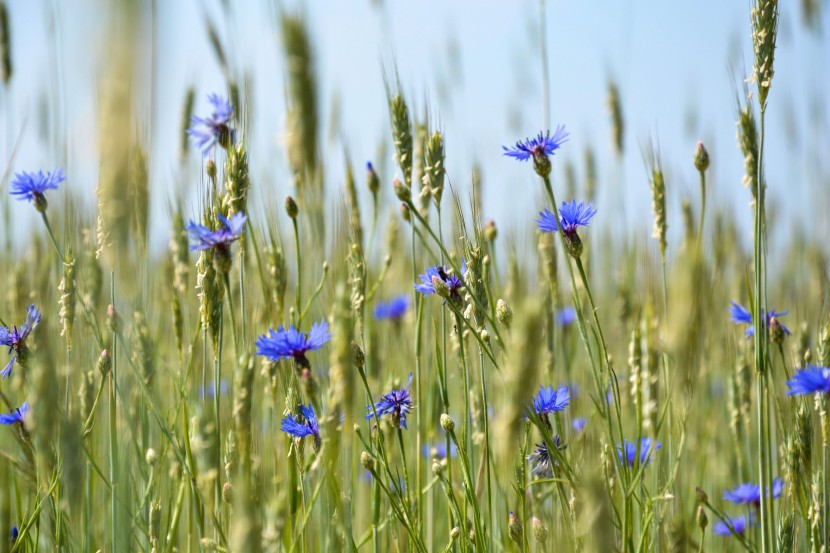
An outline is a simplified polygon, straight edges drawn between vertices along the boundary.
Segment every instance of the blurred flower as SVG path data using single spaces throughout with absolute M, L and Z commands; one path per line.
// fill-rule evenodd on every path
M 422 453 L 423 457 L 430 459 L 434 458 L 443 459 L 447 458 L 447 448 L 445 443 L 437 443 L 434 445 L 424 444 L 422 448 Z M 450 443 L 450 457 L 455 458 L 457 454 L 457 449 L 455 443 Z
M 11 529 L 10 536 L 10 544 L 13 545 L 15 544 L 18 538 L 19 534 L 19 530 L 17 526 L 13 525 Z
M 750 325 L 745 332 L 746 336 L 750 337 L 754 335 L 754 331 L 753 318 L 751 312 L 734 301 L 732 301 L 729 310 L 732 322 L 736 324 L 746 324 Z M 777 320 L 781 317 L 787 315 L 789 311 L 778 312 L 773 309 L 764 315 L 767 326 L 771 325 L 771 319 L 775 318 Z M 791 334 L 789 329 L 778 321 L 782 331 L 787 335 Z
M 374 404 L 374 413 L 371 405 L 366 407 L 367 413 L 366 420 L 372 419 L 375 411 L 379 417 L 387 414 L 391 415 L 393 426 L 397 428 L 400 427 L 407 429 L 406 416 L 413 408 L 413 404 L 410 393 L 410 389 L 412 381 L 412 374 L 410 373 L 406 387 L 398 390 L 393 390 L 382 396 L 380 400 Z
M 214 109 L 213 113 L 208 117 L 202 118 L 195 116 L 191 116 L 191 125 L 186 132 L 205 153 L 217 143 L 227 148 L 233 140 L 233 133 L 228 126 L 233 114 L 234 108 L 228 101 L 216 94 L 212 94 L 207 97 Z
M 308 351 L 319 350 L 331 337 L 328 323 L 324 320 L 313 324 L 308 334 L 302 333 L 295 329 L 293 325 L 285 330 L 281 324 L 277 331 L 269 329 L 268 334 L 260 336 L 255 343 L 258 355 L 264 356 L 274 361 L 286 358 L 293 358 L 302 367 L 310 367 L 305 355 Z
M 634 443 L 624 439 L 624 446 L 617 445 L 617 452 L 621 462 L 625 462 L 630 466 L 634 466 L 639 458 L 639 464 L 647 465 L 651 460 L 652 452 L 661 449 L 662 444 L 647 437 L 643 437 L 640 442 L 639 447 Z
M 562 144 L 568 140 L 569 133 L 565 131 L 564 125 L 559 125 L 552 137 L 549 130 L 545 133 L 540 132 L 535 138 L 517 142 L 512 148 L 502 146 L 505 155 L 522 161 L 526 161 L 532 157 L 546 156 L 553 155 L 556 150 L 560 148 Z
M 0 378 L 4 379 L 9 377 L 11 373 L 16 359 L 21 363 L 25 362 L 25 358 L 28 351 L 25 341 L 32 331 L 37 327 L 41 320 L 41 315 L 32 303 L 27 309 L 27 320 L 19 329 L 15 326 L 11 328 L 0 327 L 0 345 L 9 347 L 9 353 L 13 354 L 10 360 L 4 369 L 0 373 Z
M 596 215 L 597 211 L 592 205 L 581 202 L 577 204 L 574 199 L 570 203 L 563 202 L 559 211 L 561 226 L 565 235 L 571 235 L 575 234 L 579 226 L 587 226 L 592 218 Z M 544 232 L 556 232 L 559 227 L 555 215 L 547 209 L 545 209 L 539 213 L 540 217 L 536 221 L 540 230 Z
M 200 385 L 197 391 L 197 396 L 201 399 L 205 397 L 214 397 L 216 392 L 215 391 L 215 383 L 211 382 L 211 383 L 207 385 L 207 389 Z M 219 386 L 219 392 L 220 396 L 226 395 L 230 390 L 230 386 L 229 382 L 225 379 L 221 379 Z
M 576 319 L 576 310 L 571 306 L 567 306 L 557 312 L 556 317 L 556 324 L 559 326 L 568 326 L 572 324 Z
M 572 421 L 572 426 L 573 430 L 577 432 L 581 432 L 586 427 L 587 423 L 587 418 L 577 418 Z
M 0 414 L 0 424 L 6 425 L 10 425 L 18 422 L 22 422 L 29 408 L 28 402 L 24 402 L 21 406 L 15 409 L 8 414 Z
M 530 463 L 534 474 L 543 478 L 553 478 L 553 468 L 557 463 L 551 456 L 546 443 L 544 442 L 536 444 L 535 451 L 526 457 Z M 562 443 L 558 435 L 554 435 L 553 440 L 554 446 L 560 451 L 568 447 Z
M 408 311 L 410 303 L 410 298 L 406 295 L 401 295 L 387 302 L 381 302 L 375 305 L 374 316 L 378 320 L 383 320 L 387 319 L 392 320 L 399 320 Z
M 750 514 L 749 520 L 744 514 L 736 517 L 726 519 L 738 534 L 743 534 L 747 528 L 755 525 L 754 520 Z M 714 534 L 720 536 L 731 536 L 732 532 L 724 521 L 719 521 L 714 524 L 713 529 Z
M 794 374 L 793 379 L 786 382 L 789 389 L 786 393 L 788 395 L 800 395 L 817 393 L 830 394 L 830 368 L 808 364 L 808 368 L 799 370 Z
M 570 399 L 569 391 L 567 386 L 562 385 L 555 392 L 551 386 L 545 387 L 541 386 L 538 394 L 533 398 L 532 403 L 535 410 L 539 416 L 543 416 L 552 412 L 561 411 L 568 406 Z
M 44 193 L 48 190 L 53 189 L 57 189 L 59 184 L 66 179 L 61 168 L 58 168 L 47 174 L 42 171 L 35 173 L 23 172 L 15 174 L 10 186 L 10 194 L 20 200 L 24 200 L 33 201 L 37 204 L 45 201 Z
M 221 249 L 226 248 L 240 237 L 243 232 L 247 218 L 245 214 L 237 212 L 228 219 L 221 215 L 218 216 L 223 225 L 220 229 L 214 230 L 191 221 L 185 228 L 189 235 L 191 242 L 190 251 L 201 251 L 214 248 Z
M 738 504 L 746 504 L 759 505 L 761 500 L 761 489 L 760 485 L 749 483 L 743 483 L 730 490 L 725 490 L 723 498 L 726 500 Z M 781 495 L 783 488 L 783 482 L 780 478 L 776 478 L 773 482 L 772 489 L 772 497 L 777 498 Z

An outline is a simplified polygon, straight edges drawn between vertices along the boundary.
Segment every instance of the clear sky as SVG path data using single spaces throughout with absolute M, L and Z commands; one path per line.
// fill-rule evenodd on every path
M 344 145 L 357 166 L 377 157 L 379 143 L 390 138 L 382 71 L 397 71 L 413 112 L 423 116 L 428 102 L 430 119 L 445 132 L 448 175 L 456 188 L 465 189 L 474 160 L 482 164 L 486 214 L 505 228 L 533 229 L 527 223 L 542 206 L 532 168 L 501 156 L 501 147 L 544 129 L 540 45 L 540 6 L 538 0 L 478 1 L 346 1 L 274 2 L 266 0 L 230 1 L 232 17 L 225 17 L 219 0 L 157 0 L 157 82 L 142 72 L 136 116 L 140 136 L 151 141 L 154 243 L 166 243 L 169 192 L 181 178 L 197 179 L 198 152 L 192 152 L 189 172 L 181 172 L 178 147 L 181 106 L 187 86 L 197 87 L 196 113 L 208 113 L 207 93 L 223 90 L 222 77 L 207 39 L 206 16 L 214 21 L 227 45 L 235 71 L 251 79 L 250 110 L 256 115 L 247 131 L 254 183 L 262 201 L 279 203 L 290 191 L 284 149 L 285 76 L 278 21 L 279 10 L 302 11 L 309 23 L 314 46 L 322 116 L 320 133 L 329 189 L 341 189 Z M 599 217 L 616 226 L 620 220 L 644 232 L 650 228 L 650 195 L 641 150 L 653 139 L 660 147 L 667 176 L 670 227 L 677 233 L 681 198 L 698 199 L 698 180 L 690 159 L 697 139 L 704 139 L 712 159 L 710 205 L 730 205 L 749 229 L 748 192 L 741 185 L 744 164 L 735 139 L 735 92 L 752 65 L 748 0 L 700 0 L 692 3 L 661 0 L 548 0 L 546 8 L 553 125 L 564 122 L 573 137 L 555 158 L 555 176 L 561 181 L 563 162 L 571 158 L 581 179 L 584 146 L 593 144 L 599 164 Z M 69 186 L 78 190 L 92 210 L 97 176 L 96 101 L 110 15 L 102 0 L 6 0 L 11 16 L 15 73 L 10 90 L 0 93 L 1 144 L 5 155 L 24 120 L 24 136 L 14 171 L 66 166 Z M 802 23 L 801 2 L 782 1 L 781 28 L 768 116 L 767 171 L 772 208 L 779 216 L 781 233 L 796 224 L 830 231 L 823 215 L 830 198 L 830 116 L 827 109 L 830 16 L 825 12 L 816 31 Z M 612 153 L 610 119 L 606 104 L 608 79 L 619 83 L 626 122 L 626 157 L 621 173 Z M 329 135 L 334 104 L 338 104 L 339 137 Z M 67 136 L 69 160 L 63 159 L 54 136 Z M 15 213 L 15 223 L 25 224 L 29 213 Z M 149 50 L 153 44 L 148 32 L 141 44 Z M 196 213 L 192 194 L 185 213 Z M 151 85 L 158 102 L 151 110 Z M 623 220 L 616 199 L 625 201 Z

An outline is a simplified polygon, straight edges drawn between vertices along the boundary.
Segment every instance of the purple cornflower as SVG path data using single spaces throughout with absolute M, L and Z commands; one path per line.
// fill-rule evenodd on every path
M 587 424 L 587 418 L 577 418 L 572 421 L 572 427 L 574 431 L 579 432 L 583 431 Z
M 240 237 L 243 232 L 247 218 L 245 214 L 237 212 L 228 219 L 221 215 L 218 215 L 222 225 L 219 229 L 213 230 L 206 226 L 197 224 L 191 220 L 185 228 L 189 235 L 191 242 L 190 251 L 202 251 L 212 249 L 218 249 L 227 248 Z
M 320 444 L 319 428 L 316 416 L 311 405 L 307 406 L 300 404 L 301 417 L 295 418 L 292 413 L 281 419 L 281 430 L 285 433 L 297 438 L 301 439 L 307 436 L 312 436 L 314 440 L 314 446 L 315 450 L 319 450 Z
M 10 194 L 20 200 L 26 200 L 34 202 L 36 209 L 41 212 L 45 211 L 47 204 L 45 197 L 45 191 L 52 189 L 57 189 L 59 184 L 66 179 L 60 167 L 49 173 L 41 171 L 37 173 L 31 172 L 23 172 L 15 174 L 10 186 Z
M 750 325 L 745 331 L 746 336 L 750 337 L 754 335 L 754 331 L 753 318 L 751 312 L 736 302 L 732 300 L 729 310 L 732 322 L 736 324 L 746 324 Z M 773 309 L 763 315 L 768 327 L 772 327 L 773 319 L 777 322 L 784 334 L 788 335 L 792 334 L 789 329 L 778 321 L 779 318 L 788 314 L 788 311 L 778 312 Z
M 555 215 L 547 209 L 539 212 L 540 219 L 535 220 L 538 224 L 539 229 L 544 232 L 556 232 L 560 226 L 567 237 L 576 233 L 579 226 L 587 226 L 592 218 L 596 215 L 597 211 L 592 205 L 581 202 L 577 204 L 574 199 L 570 203 L 563 202 L 559 211 L 560 221 L 561 225 L 557 223 Z
M 27 318 L 25 323 L 18 328 L 16 325 L 11 328 L 0 327 L 0 345 L 9 347 L 9 351 L 12 355 L 11 359 L 2 371 L 0 371 L 0 379 L 5 379 L 10 376 L 16 359 L 22 365 L 25 361 L 28 350 L 26 343 L 26 339 L 41 321 L 41 315 L 33 304 L 27 308 Z
M 540 132 L 535 138 L 517 142 L 514 147 L 509 148 L 503 145 L 504 155 L 523 161 L 533 158 L 536 159 L 553 155 L 569 137 L 569 133 L 565 131 L 564 125 L 558 125 L 552 137 L 549 130 L 544 133 Z
M 464 283 L 459 276 L 453 273 L 449 273 L 446 267 L 440 265 L 436 265 L 426 269 L 425 273 L 418 275 L 422 283 L 414 283 L 415 290 L 425 295 L 438 294 L 446 299 L 450 299 L 457 302 L 461 298 L 460 291 L 464 287 Z M 462 259 L 461 271 L 462 277 L 467 272 L 466 261 Z
M 257 354 L 268 358 L 272 361 L 277 361 L 281 359 L 293 358 L 300 367 L 309 368 L 310 365 L 306 357 L 306 352 L 320 349 L 331 337 L 328 323 L 324 320 L 313 324 L 308 334 L 300 332 L 292 326 L 285 330 L 281 324 L 278 330 L 269 329 L 268 334 L 262 335 L 256 340 Z
M 793 379 L 786 382 L 789 389 L 786 393 L 788 395 L 800 395 L 817 393 L 826 394 L 830 394 L 830 368 L 808 364 L 808 368 L 799 370 L 794 374 Z
M 440 459 L 445 459 L 447 456 L 447 448 L 445 443 L 437 443 L 434 445 L 424 444 L 422 448 L 422 454 L 424 458 L 431 459 L 435 458 Z M 457 454 L 457 449 L 455 443 L 450 443 L 450 456 L 454 458 Z
M 624 440 L 624 446 L 617 445 L 617 453 L 620 460 L 630 466 L 634 466 L 639 458 L 640 465 L 647 465 L 651 460 L 652 453 L 660 449 L 663 445 L 659 442 L 655 441 L 648 437 L 642 437 L 638 448 L 636 443 Z
M 532 400 L 533 408 L 540 417 L 545 417 L 550 413 L 564 410 L 568 405 L 570 401 L 570 396 L 568 386 L 561 385 L 555 392 L 551 386 L 546 387 L 540 386 L 539 392 Z
M 18 422 L 22 422 L 29 408 L 28 402 L 24 402 L 21 406 L 15 409 L 8 414 L 0 414 L 0 424 L 6 425 L 10 425 Z
M 527 456 L 527 460 L 531 464 L 533 473 L 543 478 L 553 478 L 554 474 L 553 469 L 558 463 L 551 455 L 546 443 L 542 442 L 537 444 L 535 450 L 531 454 Z M 568 447 L 562 443 L 558 435 L 554 435 L 553 440 L 554 446 L 560 451 Z
M 557 312 L 556 317 L 556 324 L 559 326 L 568 326 L 572 324 L 576 319 L 576 310 L 571 306 L 567 306 Z
M 761 486 L 751 483 L 743 483 L 730 490 L 724 490 L 723 499 L 738 504 L 749 504 L 757 506 L 760 505 L 761 497 Z M 772 496 L 774 499 L 779 497 L 783 490 L 783 482 L 780 478 L 776 478 L 773 482 L 772 489 Z
M 207 97 L 214 109 L 213 113 L 208 117 L 202 118 L 195 116 L 191 116 L 191 125 L 186 132 L 205 153 L 218 143 L 227 149 L 233 140 L 233 132 L 229 126 L 233 113 L 234 108 L 228 101 L 216 94 L 212 94 Z
M 387 302 L 383 302 L 376 304 L 374 311 L 374 318 L 378 320 L 390 320 L 399 321 L 408 310 L 410 305 L 410 298 L 406 295 L 401 295 Z
M 370 405 L 366 407 L 367 413 L 366 420 L 372 419 L 376 411 L 378 417 L 387 414 L 391 415 L 392 419 L 392 423 L 395 428 L 401 427 L 407 430 L 406 415 L 413 409 L 413 404 L 410 392 L 412 380 L 411 372 L 406 387 L 398 390 L 393 390 L 382 396 L 380 400 L 374 404 L 374 408 Z
M 736 517 L 727 517 L 726 521 L 732 526 L 737 534 L 744 534 L 747 528 L 755 525 L 754 519 L 751 515 L 747 518 L 744 514 Z M 716 521 L 713 527 L 713 531 L 715 535 L 727 537 L 733 535 L 728 525 L 723 521 Z

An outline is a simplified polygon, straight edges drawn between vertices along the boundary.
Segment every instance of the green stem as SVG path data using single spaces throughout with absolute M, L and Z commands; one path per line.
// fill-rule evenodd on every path
M 298 225 L 296 217 L 293 217 L 292 220 L 295 242 L 297 273 L 296 298 L 296 310 L 298 318 L 297 325 L 300 326 L 302 322 L 302 271 L 300 242 Z
M 117 361 L 117 344 L 113 333 L 111 348 L 112 363 L 109 377 L 109 433 L 110 449 L 109 470 L 111 509 L 111 535 L 113 552 L 119 552 L 119 535 L 117 508 L 118 466 L 118 435 L 116 415 L 117 404 L 116 395 Z M 115 295 L 114 272 L 111 272 L 111 304 L 115 305 Z M 44 213 L 44 222 L 47 219 Z
M 240 354 L 236 329 L 235 322 L 234 306 L 233 303 L 232 292 L 229 279 L 229 272 L 225 272 L 223 275 L 223 279 L 227 295 L 227 301 L 229 308 L 230 324 L 232 331 L 232 336 L 234 347 L 234 352 L 238 360 Z M 216 388 L 215 395 L 218 395 L 218 388 Z M 214 385 L 219 386 L 218 382 Z
M 701 206 L 698 229 L 698 251 L 702 246 L 703 235 L 704 227 L 704 222 L 706 203 L 706 184 L 705 171 L 699 171 L 700 177 Z
M 65 263 L 64 255 L 60 247 L 57 242 L 45 211 L 40 213 L 48 234 L 55 249 L 62 263 Z

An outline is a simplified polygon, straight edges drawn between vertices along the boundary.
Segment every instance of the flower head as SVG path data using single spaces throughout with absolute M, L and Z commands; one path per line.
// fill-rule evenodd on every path
M 537 414 L 541 417 L 545 416 L 552 412 L 561 411 L 567 407 L 570 401 L 570 396 L 568 386 L 561 385 L 555 392 L 551 386 L 545 387 L 541 386 L 537 395 L 533 398 L 532 403 L 533 407 Z
M 571 306 L 566 306 L 557 312 L 556 317 L 556 324 L 563 327 L 571 325 L 577 318 L 576 314 L 576 310 Z
M 12 354 L 10 361 L 0 373 L 0 378 L 4 379 L 9 377 L 12 371 L 16 358 L 20 363 L 24 363 L 28 350 L 26 343 L 26 339 L 41 321 L 41 315 L 34 305 L 30 305 L 27 309 L 27 317 L 26 322 L 19 327 L 15 326 L 11 328 L 0 327 L 0 345 L 9 347 L 8 353 Z
M 447 448 L 445 443 L 441 443 L 439 442 L 434 445 L 424 444 L 422 448 L 422 454 L 424 458 L 431 459 L 435 458 L 440 459 L 447 459 Z M 450 456 L 454 458 L 457 454 L 457 449 L 455 443 L 450 443 Z
M 319 428 L 316 416 L 310 403 L 308 406 L 300 405 L 300 408 L 302 416 L 295 418 L 293 414 L 290 414 L 281 420 L 281 430 L 286 433 L 298 438 L 302 438 L 306 436 L 319 436 Z
M 572 420 L 572 427 L 574 431 L 579 432 L 583 431 L 586 426 L 588 422 L 586 418 L 577 418 Z
M 554 474 L 553 469 L 557 464 L 556 460 L 551 455 L 546 443 L 543 442 L 536 445 L 535 451 L 527 456 L 527 461 L 531 464 L 533 473 L 543 478 L 553 478 Z M 553 442 L 556 449 L 561 451 L 568 446 L 563 444 L 558 435 L 553 435 Z
M 331 337 L 328 324 L 325 320 L 313 324 L 310 331 L 306 334 L 295 329 L 293 325 L 285 330 L 281 324 L 277 332 L 270 328 L 268 334 L 260 336 L 255 343 L 258 355 L 264 356 L 274 361 L 286 358 L 292 358 L 302 367 L 306 368 L 310 366 L 306 357 L 306 352 L 320 349 Z
M 730 524 L 737 534 L 744 534 L 747 528 L 755 525 L 754 519 L 751 515 L 748 517 L 744 515 L 741 515 L 736 517 L 728 518 L 724 521 L 719 521 L 714 524 L 713 529 L 714 534 L 720 536 L 731 536 L 732 532 L 729 526 Z M 728 526 L 726 522 L 730 523 Z
M 808 365 L 807 369 L 801 369 L 795 373 L 792 380 L 788 380 L 786 383 L 789 388 L 786 395 L 800 395 L 817 393 L 826 394 L 830 394 L 830 368 L 812 365 Z
M 518 141 L 514 146 L 510 148 L 502 146 L 505 155 L 514 158 L 518 160 L 525 161 L 531 158 L 546 157 L 554 154 L 569 137 L 569 133 L 565 131 L 564 125 L 559 125 L 551 137 L 550 130 L 544 133 L 540 132 L 535 138 Z
M 226 248 L 235 241 L 242 235 L 247 218 L 245 214 L 237 212 L 228 219 L 221 215 L 218 215 L 222 225 L 218 230 L 213 230 L 206 226 L 197 224 L 191 220 L 185 228 L 189 235 L 191 242 L 190 251 L 202 251 L 212 249 L 221 249 Z
M 205 153 L 217 143 L 227 148 L 233 140 L 233 132 L 229 126 L 234 110 L 233 106 L 225 99 L 216 94 L 212 94 L 207 97 L 214 109 L 213 113 L 208 117 L 202 118 L 195 116 L 191 116 L 191 125 L 186 132 Z
M 460 300 L 460 291 L 465 286 L 461 278 L 467 272 L 466 261 L 462 259 L 461 273 L 461 277 L 453 273 L 449 273 L 447 268 L 441 265 L 437 265 L 427 268 L 424 274 L 419 275 L 421 282 L 415 284 L 415 290 L 425 295 L 439 294 L 447 299 Z M 436 289 L 436 285 L 438 285 L 440 289 Z
M 732 300 L 729 310 L 732 322 L 736 324 L 746 324 L 750 325 L 745 331 L 746 336 L 750 337 L 754 335 L 754 331 L 753 318 L 751 312 L 736 302 Z M 790 330 L 777 319 L 788 314 L 788 311 L 778 312 L 773 309 L 763 315 L 768 327 L 773 326 L 773 318 L 783 333 L 787 335 L 791 334 Z
M 630 466 L 634 466 L 638 460 L 641 465 L 647 465 L 651 460 L 652 452 L 659 450 L 662 446 L 661 442 L 655 441 L 648 437 L 642 437 L 639 446 L 633 442 L 624 439 L 624 446 L 617 445 L 617 452 L 621 462 L 625 462 Z
M 37 173 L 31 172 L 23 172 L 15 174 L 10 187 L 10 194 L 20 200 L 34 201 L 36 208 L 40 211 L 45 211 L 46 207 L 45 192 L 51 189 L 57 189 L 59 184 L 66 179 L 60 167 L 49 173 L 41 171 Z
M 570 203 L 564 201 L 560 208 L 559 212 L 561 227 L 565 235 L 573 235 L 577 230 L 579 226 L 587 226 L 592 218 L 596 215 L 597 211 L 592 205 L 581 202 L 578 205 L 574 199 Z M 540 217 L 536 221 L 540 230 L 544 232 L 556 232 L 560 226 L 557 222 L 555 215 L 546 209 L 539 213 Z
M 24 402 L 21 406 L 15 409 L 8 414 L 0 414 L 0 424 L 6 425 L 10 425 L 18 422 L 22 422 L 29 408 L 28 402 Z
M 374 410 L 372 404 L 366 407 L 367 413 L 366 420 L 372 419 L 376 411 L 378 418 L 386 414 L 391 415 L 394 428 L 401 427 L 407 430 L 406 415 L 413 409 L 413 404 L 410 392 L 412 380 L 411 372 L 406 387 L 398 390 L 393 390 L 382 396 L 380 400 L 374 404 Z
M 744 504 L 759 505 L 761 500 L 761 486 L 751 483 L 743 483 L 730 490 L 725 490 L 723 498 L 726 500 L 738 504 Z M 776 478 L 773 482 L 772 489 L 772 498 L 778 498 L 783 490 L 783 482 L 780 478 Z
M 406 295 L 401 295 L 387 302 L 376 304 L 374 311 L 374 317 L 378 320 L 400 320 L 408 310 L 410 305 L 410 298 Z

